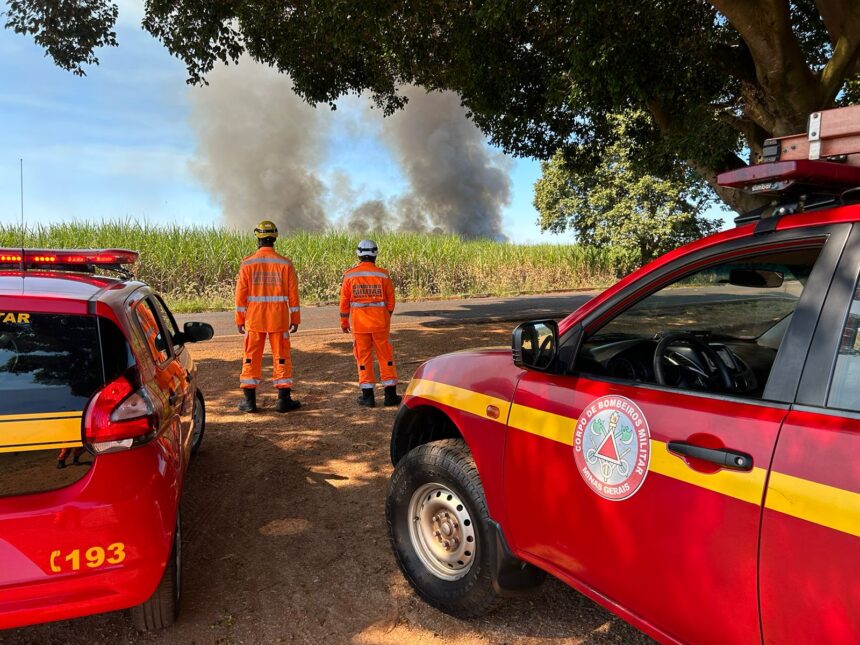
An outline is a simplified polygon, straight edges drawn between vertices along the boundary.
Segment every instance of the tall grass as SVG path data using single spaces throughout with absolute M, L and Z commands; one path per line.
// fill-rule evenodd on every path
M 379 264 L 391 270 L 399 297 L 418 298 L 487 294 L 492 295 L 604 286 L 629 268 L 619 251 L 571 245 L 512 245 L 485 240 L 465 241 L 454 235 L 382 233 L 373 236 L 380 248 Z M 217 227 L 156 226 L 137 222 L 117 221 L 100 223 L 66 223 L 29 227 L 24 236 L 24 246 L 51 248 L 130 248 L 142 254 L 134 274 L 168 296 L 177 310 L 232 309 L 234 280 L 242 259 L 256 250 L 254 237 Z M 281 236 L 276 249 L 293 260 L 298 272 L 303 300 L 308 304 L 337 301 L 342 272 L 354 264 L 358 235 L 340 232 L 300 233 Z M 21 228 L 0 224 L 0 248 L 21 245 Z

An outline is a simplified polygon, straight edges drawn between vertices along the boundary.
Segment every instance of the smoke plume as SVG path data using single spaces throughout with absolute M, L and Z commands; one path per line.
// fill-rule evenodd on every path
M 362 200 L 361 190 L 353 189 L 346 175 L 336 172 L 328 188 L 318 175 L 337 114 L 323 108 L 313 109 L 294 94 L 288 77 L 246 58 L 237 66 L 220 66 L 209 75 L 210 86 L 192 89 L 192 125 L 198 139 L 198 157 L 191 169 L 221 204 L 226 224 L 247 229 L 261 219 L 273 219 L 282 231 L 327 229 L 331 222 L 326 214 L 326 205 L 341 214 L 338 224 L 359 232 L 392 230 L 450 232 L 464 236 L 503 239 L 501 210 L 512 198 L 506 158 L 490 150 L 478 128 L 468 120 L 456 94 L 449 92 L 428 93 L 419 87 L 403 88 L 409 99 L 405 109 L 386 119 L 367 105 L 357 127 L 376 132 L 398 164 L 409 186 L 403 194 Z
M 451 92 L 426 92 L 423 88 L 410 87 L 404 89 L 409 101 L 404 110 L 382 121 L 382 137 L 393 153 L 410 184 L 410 193 L 397 205 L 401 221 L 416 226 L 425 215 L 430 228 L 456 233 L 468 237 L 484 237 L 503 239 L 501 210 L 511 200 L 511 183 L 505 158 L 500 154 L 494 154 L 488 149 L 483 134 L 468 119 L 457 95 Z
M 288 77 L 249 59 L 242 59 L 239 65 L 218 67 L 208 75 L 210 86 L 191 89 L 192 114 L 191 123 L 198 140 L 198 157 L 191 169 L 221 204 L 227 226 L 249 229 L 261 219 L 273 219 L 281 231 L 326 229 L 329 224 L 323 206 L 325 187 L 315 173 L 324 156 L 326 139 L 325 113 L 309 106 L 294 94 Z

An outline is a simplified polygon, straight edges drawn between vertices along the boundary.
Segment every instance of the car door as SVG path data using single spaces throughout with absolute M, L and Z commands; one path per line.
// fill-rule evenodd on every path
M 860 285 L 857 274 L 860 267 L 860 228 L 856 225 L 831 286 L 804 369 L 797 400 L 784 423 L 775 451 L 763 512 L 760 565 L 763 634 L 765 643 L 855 643 L 860 633 L 860 461 Z
M 158 398 L 162 412 L 162 428 L 172 436 L 164 438 L 176 458 L 187 460 L 183 447 L 187 445 L 187 437 L 190 433 L 189 424 L 183 421 L 183 417 L 190 416 L 190 411 L 186 413 L 186 394 L 187 385 L 181 365 L 177 359 L 164 324 L 152 299 L 148 294 L 143 294 L 132 301 L 132 312 L 143 341 L 141 352 L 149 355 L 152 362 L 141 366 L 141 378 L 148 382 L 151 397 Z
M 183 444 L 185 448 L 186 458 L 190 458 L 191 440 L 193 420 L 193 407 L 195 403 L 196 385 L 195 377 L 196 369 L 192 356 L 183 343 L 175 344 L 172 339 L 180 337 L 179 328 L 173 315 L 161 296 L 153 295 L 152 301 L 170 340 L 176 363 L 176 372 L 179 378 L 177 385 L 178 391 L 181 395 L 181 405 L 178 405 L 183 433 Z
M 798 231 L 774 234 L 766 239 L 735 240 L 717 249 L 696 252 L 644 277 L 582 321 L 583 347 L 574 350 L 569 375 L 528 371 L 519 382 L 510 414 L 504 473 L 509 533 L 517 552 L 613 607 L 643 629 L 687 642 L 759 642 L 757 559 L 762 498 L 773 449 L 794 390 L 823 298 L 850 227 L 837 226 L 811 234 Z M 646 362 L 611 373 L 598 360 L 615 352 L 654 351 L 649 336 L 664 324 L 694 331 L 709 320 L 741 331 L 751 310 L 781 336 L 775 346 L 762 330 L 744 351 L 763 354 L 772 365 L 759 364 L 759 396 L 718 393 L 688 386 L 655 384 Z M 729 281 L 714 281 L 721 271 L 746 266 L 765 266 L 806 252 L 809 274 L 782 289 L 781 300 L 720 291 Z M 628 329 L 627 340 L 615 332 L 598 341 L 611 328 Z M 700 456 L 728 458 L 728 468 Z M 658 297 L 667 298 L 664 310 L 653 304 Z

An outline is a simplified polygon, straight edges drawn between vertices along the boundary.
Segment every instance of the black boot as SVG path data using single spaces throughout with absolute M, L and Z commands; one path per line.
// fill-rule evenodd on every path
M 362 388 L 361 393 L 357 400 L 359 405 L 372 408 L 375 407 L 375 396 L 373 388 Z
M 284 388 L 278 390 L 278 399 L 275 408 L 277 412 L 283 413 L 297 409 L 301 406 L 300 402 L 291 398 L 291 388 Z
M 386 386 L 384 390 L 385 393 L 383 405 L 388 407 L 393 406 L 399 406 L 402 401 L 402 397 L 397 394 L 396 389 L 396 385 L 392 385 L 390 386 Z
M 257 411 L 256 400 L 256 389 L 250 388 L 243 388 L 244 400 L 238 404 L 238 410 L 247 413 L 253 413 Z

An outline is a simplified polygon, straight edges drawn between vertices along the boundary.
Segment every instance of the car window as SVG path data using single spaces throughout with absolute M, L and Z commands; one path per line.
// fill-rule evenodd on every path
M 89 398 L 104 383 L 97 320 L 95 316 L 51 314 L 25 314 L 26 318 L 17 317 L 21 322 L 0 323 L 0 415 L 74 411 L 83 410 Z
M 161 364 L 168 360 L 170 355 L 168 342 L 157 314 L 152 303 L 149 299 L 144 299 L 137 304 L 135 308 L 135 315 L 142 331 L 148 348 L 153 359 L 157 364 Z
M 828 407 L 854 411 L 860 411 L 860 282 L 855 287 L 855 291 L 843 329 L 834 371 L 831 380 L 831 385 L 828 400 Z
M 112 321 L 94 316 L 30 313 L 15 315 L 15 322 L 0 322 L 0 426 L 0 497 L 48 491 L 71 485 L 85 476 L 94 460 L 81 444 L 81 416 L 90 398 L 105 382 L 113 379 L 133 364 L 133 357 L 124 335 Z
M 169 334 L 173 337 L 178 334 L 179 330 L 172 312 L 168 308 L 166 304 L 160 296 L 156 296 L 153 300 L 155 307 L 158 312 L 161 319 L 164 323 Z
M 753 256 L 704 268 L 661 289 L 628 308 L 586 339 L 576 363 L 578 372 L 689 389 L 726 392 L 748 396 L 761 396 L 780 344 L 820 251 L 820 247 Z

